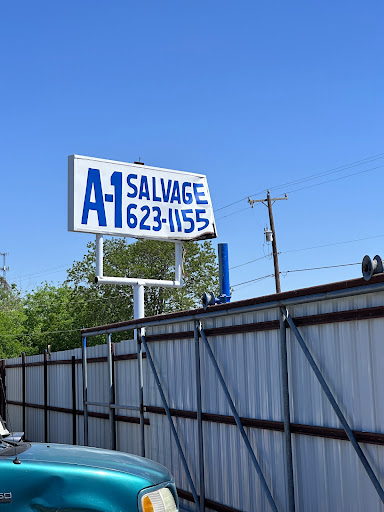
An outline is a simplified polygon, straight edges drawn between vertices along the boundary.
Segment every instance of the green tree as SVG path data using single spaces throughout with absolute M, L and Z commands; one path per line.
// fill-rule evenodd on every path
M 69 286 L 65 285 L 56 287 L 51 284 L 45 283 L 28 294 L 24 299 L 24 313 L 25 315 L 24 326 L 25 331 L 29 334 L 30 346 L 29 352 L 40 353 L 50 345 L 53 351 L 63 350 L 79 346 L 80 342 L 80 338 L 81 320 L 74 315 L 76 309 L 73 296 L 73 291 Z
M 0 359 L 9 358 L 18 356 L 28 348 L 28 338 L 24 336 L 25 332 L 24 324 L 25 318 L 22 301 L 15 285 L 9 286 L 3 278 L 0 278 Z
M 80 347 L 80 328 L 88 327 L 128 320 L 133 317 L 133 294 L 131 286 L 113 285 L 96 285 L 94 281 L 95 273 L 95 243 L 89 243 L 87 252 L 80 261 L 75 261 L 67 273 L 67 280 L 62 286 L 56 286 L 46 283 L 29 293 L 23 300 L 24 309 L 20 307 L 20 323 L 18 332 L 28 333 L 24 344 L 15 344 L 14 349 L 6 354 L 18 355 L 24 350 L 28 353 L 40 353 L 50 344 L 53 351 Z M 189 309 L 200 306 L 201 295 L 205 290 L 217 292 L 218 284 L 218 270 L 215 254 L 210 241 L 188 242 L 184 244 L 184 276 L 185 286 L 180 289 L 153 288 L 145 287 L 145 312 L 146 316 L 181 310 Z M 104 274 L 109 276 L 149 278 L 168 280 L 174 280 L 174 244 L 170 243 L 146 240 L 139 240 L 133 243 L 127 243 L 127 239 L 117 238 L 104 241 Z M 88 341 L 92 344 L 105 342 L 105 337 L 93 337 Z M 114 336 L 115 342 L 128 336 L 127 332 Z
M 217 291 L 218 285 L 218 268 L 214 251 L 210 241 L 184 243 L 184 278 L 185 286 L 180 289 L 145 287 L 145 310 L 146 316 L 160 314 L 173 311 L 193 308 L 199 306 L 202 293 L 207 290 Z M 81 306 L 88 313 L 83 317 L 87 326 L 126 320 L 133 316 L 133 296 L 132 287 L 119 285 L 98 285 L 94 284 L 95 270 L 95 243 L 89 243 L 87 253 L 81 261 L 75 262 L 68 272 L 67 284 L 73 287 L 75 298 L 89 300 L 88 304 Z M 104 274 L 109 276 L 149 278 L 165 280 L 174 280 L 174 255 L 175 247 L 173 243 L 161 242 L 149 240 L 140 240 L 130 244 L 123 238 L 106 240 L 104 244 Z

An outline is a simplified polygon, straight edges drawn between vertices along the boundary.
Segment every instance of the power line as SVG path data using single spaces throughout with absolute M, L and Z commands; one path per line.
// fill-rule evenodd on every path
M 225 215 L 221 217 L 216 218 L 216 221 L 221 220 L 228 217 L 235 215 L 242 212 L 246 210 L 250 210 L 249 209 L 248 205 L 247 207 L 240 210 L 238 210 L 232 213 Z M 243 201 L 243 200 L 244 199 L 240 200 Z
M 49 331 L 30 333 L 9 334 L 0 334 L 0 338 L 3 337 L 18 337 L 35 336 L 39 336 L 51 334 L 57 334 L 75 332 L 80 332 L 82 328 L 78 328 L 76 329 L 63 330 L 55 331 Z
M 314 270 L 327 269 L 341 267 L 359 265 L 361 265 L 361 261 L 360 263 L 353 263 L 334 265 L 329 266 L 315 267 L 303 269 L 296 269 L 284 271 L 279 272 L 282 274 L 287 274 L 293 272 L 310 271 Z M 274 276 L 274 274 L 270 274 L 265 276 L 260 277 L 240 283 L 231 286 L 234 288 L 241 285 L 245 284 L 259 281 Z
M 311 180 L 345 170 L 361 165 L 367 164 L 380 159 L 384 157 L 384 152 L 376 155 L 352 162 L 347 164 L 305 177 L 271 187 L 269 187 L 270 190 L 274 190 L 290 186 L 307 181 Z M 239 203 L 243 201 L 248 199 L 249 195 L 244 197 L 219 208 L 215 209 L 215 213 L 219 211 Z M 266 193 L 268 189 L 264 189 L 250 196 L 251 197 L 257 196 Z
M 327 171 L 322 172 L 302 178 L 276 186 L 270 188 L 270 190 L 274 190 L 304 182 L 319 178 L 345 170 L 355 167 L 373 162 L 380 159 L 384 158 L 384 153 L 380 153 L 382 154 L 377 155 L 361 160 L 340 166 Z
M 278 254 L 286 254 L 290 253 L 316 249 L 323 248 L 340 245 L 373 239 L 382 238 L 384 237 L 384 234 L 378 235 L 356 239 L 349 240 L 314 246 L 283 251 L 279 251 Z M 250 264 L 261 260 L 265 258 L 267 259 L 271 257 L 271 253 L 270 255 L 265 255 L 261 257 L 251 260 L 245 262 L 235 266 L 231 267 L 230 266 L 230 270 Z
M 292 193 L 312 188 L 326 184 L 344 179 L 365 173 L 382 168 L 384 167 L 384 164 L 382 165 L 360 171 L 336 178 L 317 183 L 296 189 L 286 191 L 291 194 Z M 216 220 L 221 220 L 246 210 L 248 208 L 245 208 L 219 218 Z M 244 198 L 236 202 L 240 202 L 254 196 L 249 196 L 246 198 Z M 283 185 L 278 187 L 273 187 L 274 189 L 283 187 Z M 260 193 L 254 195 L 260 195 Z
M 235 266 L 229 268 L 229 270 L 232 270 L 249 264 L 254 262 L 259 261 L 263 259 L 270 259 L 272 256 L 272 254 L 268 254 L 270 255 L 265 255 L 263 256 L 249 261 Z
M 316 267 L 300 269 L 296 269 L 292 270 L 282 271 L 281 274 L 286 274 L 294 272 L 299 272 L 315 270 L 326 269 L 350 266 L 361 265 L 361 262 L 357 262 L 359 263 L 353 263 L 334 265 L 328 266 Z
M 44 275 L 51 273 L 55 273 L 60 271 L 64 268 L 69 266 L 65 264 L 59 266 L 48 268 L 48 269 L 32 273 L 15 275 L 12 279 L 17 279 L 31 277 L 35 276 Z
M 337 181 L 351 177 L 382 168 L 384 167 L 384 165 L 380 165 L 369 169 L 367 169 L 353 173 L 343 176 L 336 178 L 331 179 L 323 182 L 310 185 L 296 189 L 287 191 L 290 193 L 292 193 L 322 185 Z
M 285 254 L 294 252 L 298 252 L 302 251 L 315 249 L 328 247 L 333 246 L 341 245 L 351 243 L 362 241 L 384 237 L 384 233 L 379 235 L 372 236 L 370 237 L 366 237 L 344 241 L 337 242 L 315 246 L 307 247 L 306 248 L 294 249 L 285 251 L 281 251 L 281 254 Z
M 103 297 L 99 297 L 94 299 L 75 301 L 70 300 L 68 301 L 51 301 L 43 302 L 45 301 L 37 302 L 38 306 L 45 306 L 75 304 L 83 304 L 97 302 L 101 300 L 105 300 L 118 299 L 123 297 L 119 295 L 117 296 Z M 6 306 L 8 304 L 17 300 L 17 298 L 13 298 L 5 302 L 1 302 L 1 306 Z M 6 308 L 2 307 L 0 310 L 5 309 Z
M 249 283 L 251 283 L 263 280 L 269 277 L 274 277 L 274 274 L 271 274 L 250 280 L 240 283 L 230 286 L 233 288 Z
M 16 279 L 20 279 L 22 277 L 31 277 L 36 276 L 53 273 L 55 272 L 59 272 L 64 268 L 69 266 L 67 265 L 58 265 L 58 266 L 45 269 L 46 270 L 41 270 L 37 272 L 32 272 L 29 274 L 17 274 L 12 278 Z

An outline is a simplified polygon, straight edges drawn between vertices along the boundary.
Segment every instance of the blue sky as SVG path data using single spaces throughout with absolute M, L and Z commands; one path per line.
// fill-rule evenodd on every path
M 67 155 L 79 154 L 130 162 L 140 158 L 148 165 L 206 174 L 216 214 L 219 238 L 213 243 L 228 242 L 231 267 L 262 257 L 256 262 L 230 270 L 232 286 L 273 273 L 273 261 L 265 257 L 271 250 L 264 242 L 263 230 L 267 223 L 267 210 L 261 203 L 250 209 L 245 199 L 225 209 L 220 208 L 270 187 L 273 196 L 288 192 L 289 200 L 276 202 L 274 209 L 283 291 L 361 276 L 359 265 L 325 270 L 285 273 L 290 270 L 360 262 L 364 254 L 383 254 L 384 232 L 381 220 L 382 207 L 384 80 L 382 58 L 384 5 L 380 2 L 254 2 L 96 1 L 69 0 L 65 2 L 15 1 L 2 5 L 1 28 L 0 132 L 2 197 L 0 207 L 0 252 L 10 252 L 6 262 L 11 268 L 6 277 L 26 291 L 46 280 L 60 283 L 74 260 L 81 259 L 91 235 L 67 232 Z M 235 300 L 274 292 L 274 278 L 235 287 Z M 382 154 L 375 159 L 298 185 L 280 185 Z

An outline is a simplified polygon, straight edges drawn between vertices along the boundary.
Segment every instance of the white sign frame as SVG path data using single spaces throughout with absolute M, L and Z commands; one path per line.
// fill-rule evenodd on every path
M 68 231 L 138 238 L 171 241 L 199 240 L 216 237 L 215 220 L 207 180 L 205 175 L 160 168 L 77 155 L 70 155 L 68 159 Z

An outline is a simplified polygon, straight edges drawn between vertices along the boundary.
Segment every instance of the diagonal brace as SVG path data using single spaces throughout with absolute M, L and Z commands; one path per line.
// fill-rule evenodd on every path
M 384 493 L 383 489 L 364 454 L 354 435 L 352 430 L 335 399 L 320 370 L 310 352 L 305 342 L 297 328 L 286 307 L 284 305 L 281 310 L 294 334 L 297 340 L 316 376 L 332 407 L 334 410 L 348 437 L 361 462 L 376 490 L 380 498 L 382 503 L 384 503 Z
M 170 410 L 159 379 L 154 363 L 146 341 L 146 336 L 142 334 L 141 339 L 142 344 L 147 355 L 147 359 L 149 363 L 154 376 L 157 387 L 170 424 L 171 430 L 175 440 L 181 459 L 183 465 L 189 482 L 191 487 L 192 493 L 195 503 L 199 511 L 199 498 L 196 491 L 189 469 L 182 447 L 171 416 Z
M 257 472 L 271 508 L 274 512 L 278 512 L 275 502 L 272 496 L 258 461 L 253 450 L 243 426 L 239 415 L 233 402 L 223 377 L 207 338 L 203 328 L 199 325 L 199 332 L 203 340 L 209 356 L 219 379 L 221 385 L 225 394 L 239 430 L 251 458 L 253 464 Z

